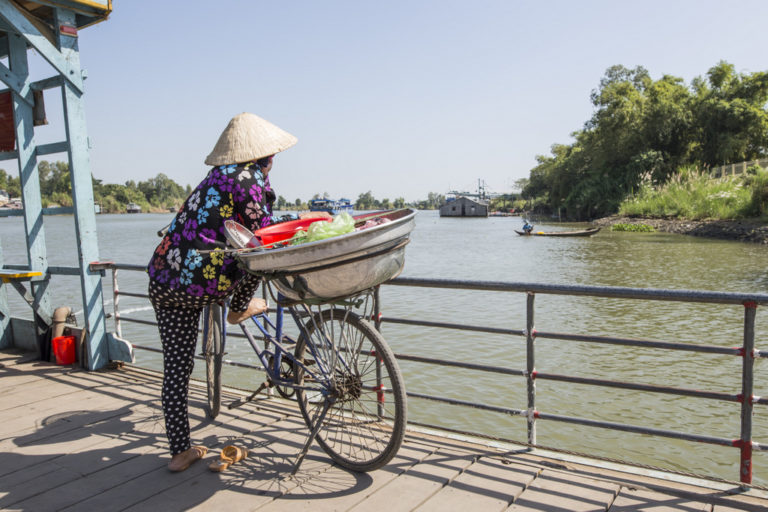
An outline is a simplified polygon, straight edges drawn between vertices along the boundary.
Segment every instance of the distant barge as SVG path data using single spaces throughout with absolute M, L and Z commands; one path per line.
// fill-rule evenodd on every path
M 353 213 L 353 206 L 350 200 L 345 198 L 342 198 L 337 200 L 331 199 L 316 199 L 310 200 L 309 205 L 310 211 L 324 211 L 334 215 L 336 215 L 342 212 Z

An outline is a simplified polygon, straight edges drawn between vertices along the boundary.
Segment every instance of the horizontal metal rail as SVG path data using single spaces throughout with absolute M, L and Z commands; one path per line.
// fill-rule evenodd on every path
M 649 300 L 723 304 L 741 304 L 753 302 L 759 305 L 768 304 L 768 294 L 748 294 L 728 292 L 718 292 L 687 290 L 670 290 L 647 288 L 604 287 L 600 286 L 543 284 L 539 283 L 520 283 L 489 281 L 434 279 L 408 278 L 399 277 L 384 284 L 388 285 L 454 289 L 543 294 Z
M 768 352 L 754 349 L 754 311 L 758 305 L 768 304 L 768 294 L 583 286 L 435 279 L 396 278 L 385 285 L 484 291 L 525 293 L 527 297 L 528 325 L 521 330 L 400 318 L 383 318 L 377 314 L 373 319 L 377 323 L 396 324 L 424 328 L 432 328 L 520 337 L 526 340 L 528 367 L 524 369 L 514 369 L 500 366 L 397 353 L 396 359 L 403 361 L 459 368 L 503 375 L 523 377 L 528 382 L 529 398 L 528 409 L 517 409 L 407 391 L 407 397 L 525 418 L 528 423 L 529 438 L 527 446 L 535 446 L 535 420 L 547 420 L 716 445 L 736 447 L 741 450 L 740 480 L 745 486 L 751 483 L 751 455 L 753 450 L 766 451 L 768 447 L 751 440 L 751 411 L 754 404 L 767 405 L 768 399 L 752 395 L 754 375 L 751 369 L 755 359 L 768 357 Z M 643 339 L 537 331 L 533 326 L 533 299 L 536 294 L 545 294 L 619 299 L 685 302 L 745 306 L 744 345 L 737 347 L 726 347 Z M 629 346 L 655 350 L 667 350 L 738 357 L 743 360 L 742 393 L 677 388 L 661 385 L 626 382 L 535 371 L 534 342 L 540 339 Z M 742 403 L 742 422 L 741 437 L 734 439 L 561 415 L 537 410 L 535 406 L 535 381 L 550 381 L 715 400 Z M 115 277 L 117 270 L 144 271 L 145 266 L 105 263 L 100 265 L 99 270 L 112 269 L 115 295 L 115 319 L 156 326 L 154 322 L 120 316 L 118 310 L 118 296 L 147 298 L 146 294 L 118 291 Z M 262 369 L 241 363 L 227 363 L 248 368 Z

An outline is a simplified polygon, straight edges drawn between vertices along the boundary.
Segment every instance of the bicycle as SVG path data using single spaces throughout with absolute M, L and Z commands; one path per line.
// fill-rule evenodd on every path
M 404 382 L 393 353 L 381 335 L 368 320 L 372 315 L 375 292 L 371 288 L 347 298 L 330 302 L 287 302 L 279 292 L 276 299 L 268 282 L 264 284 L 277 303 L 274 320 L 266 313 L 254 316 L 239 325 L 265 370 L 268 378 L 248 397 L 229 404 L 230 409 L 251 401 L 264 389 L 274 387 L 282 397 L 296 400 L 310 432 L 294 466 L 293 475 L 297 471 L 312 442 L 316 439 L 320 446 L 338 465 L 354 471 L 363 472 L 375 470 L 387 464 L 398 451 L 404 438 L 406 423 L 406 396 Z M 219 413 L 221 404 L 221 370 L 226 341 L 226 305 L 215 304 L 207 308 L 204 314 L 203 339 L 203 355 L 205 359 L 209 416 L 214 417 Z M 287 309 L 299 332 L 298 340 L 284 334 L 284 316 Z M 264 343 L 261 347 L 251 331 L 256 326 Z M 352 311 L 362 308 L 362 315 Z

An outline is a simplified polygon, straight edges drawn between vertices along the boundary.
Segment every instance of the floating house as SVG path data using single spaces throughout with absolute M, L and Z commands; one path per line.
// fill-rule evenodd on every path
M 476 193 L 453 191 L 449 192 L 445 203 L 441 205 L 439 213 L 441 217 L 488 217 L 490 209 L 489 201 L 492 195 L 487 192 L 487 187 L 483 179 L 478 179 L 478 188 Z
M 126 209 L 127 213 L 141 213 L 141 207 L 137 204 L 132 202 L 127 205 Z
M 445 204 L 441 205 L 439 213 L 441 217 L 488 217 L 489 207 L 488 203 L 480 200 L 473 199 L 463 196 L 452 198 L 448 198 Z

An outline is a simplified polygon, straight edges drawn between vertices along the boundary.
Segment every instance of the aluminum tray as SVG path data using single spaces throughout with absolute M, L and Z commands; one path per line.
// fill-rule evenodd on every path
M 358 223 L 377 216 L 387 218 L 392 222 L 320 241 L 271 249 L 241 249 L 235 254 L 247 271 L 271 277 L 272 283 L 286 298 L 294 301 L 345 297 L 379 284 L 397 276 L 403 268 L 405 248 L 415 223 L 415 211 L 411 209 L 398 209 L 356 217 Z

